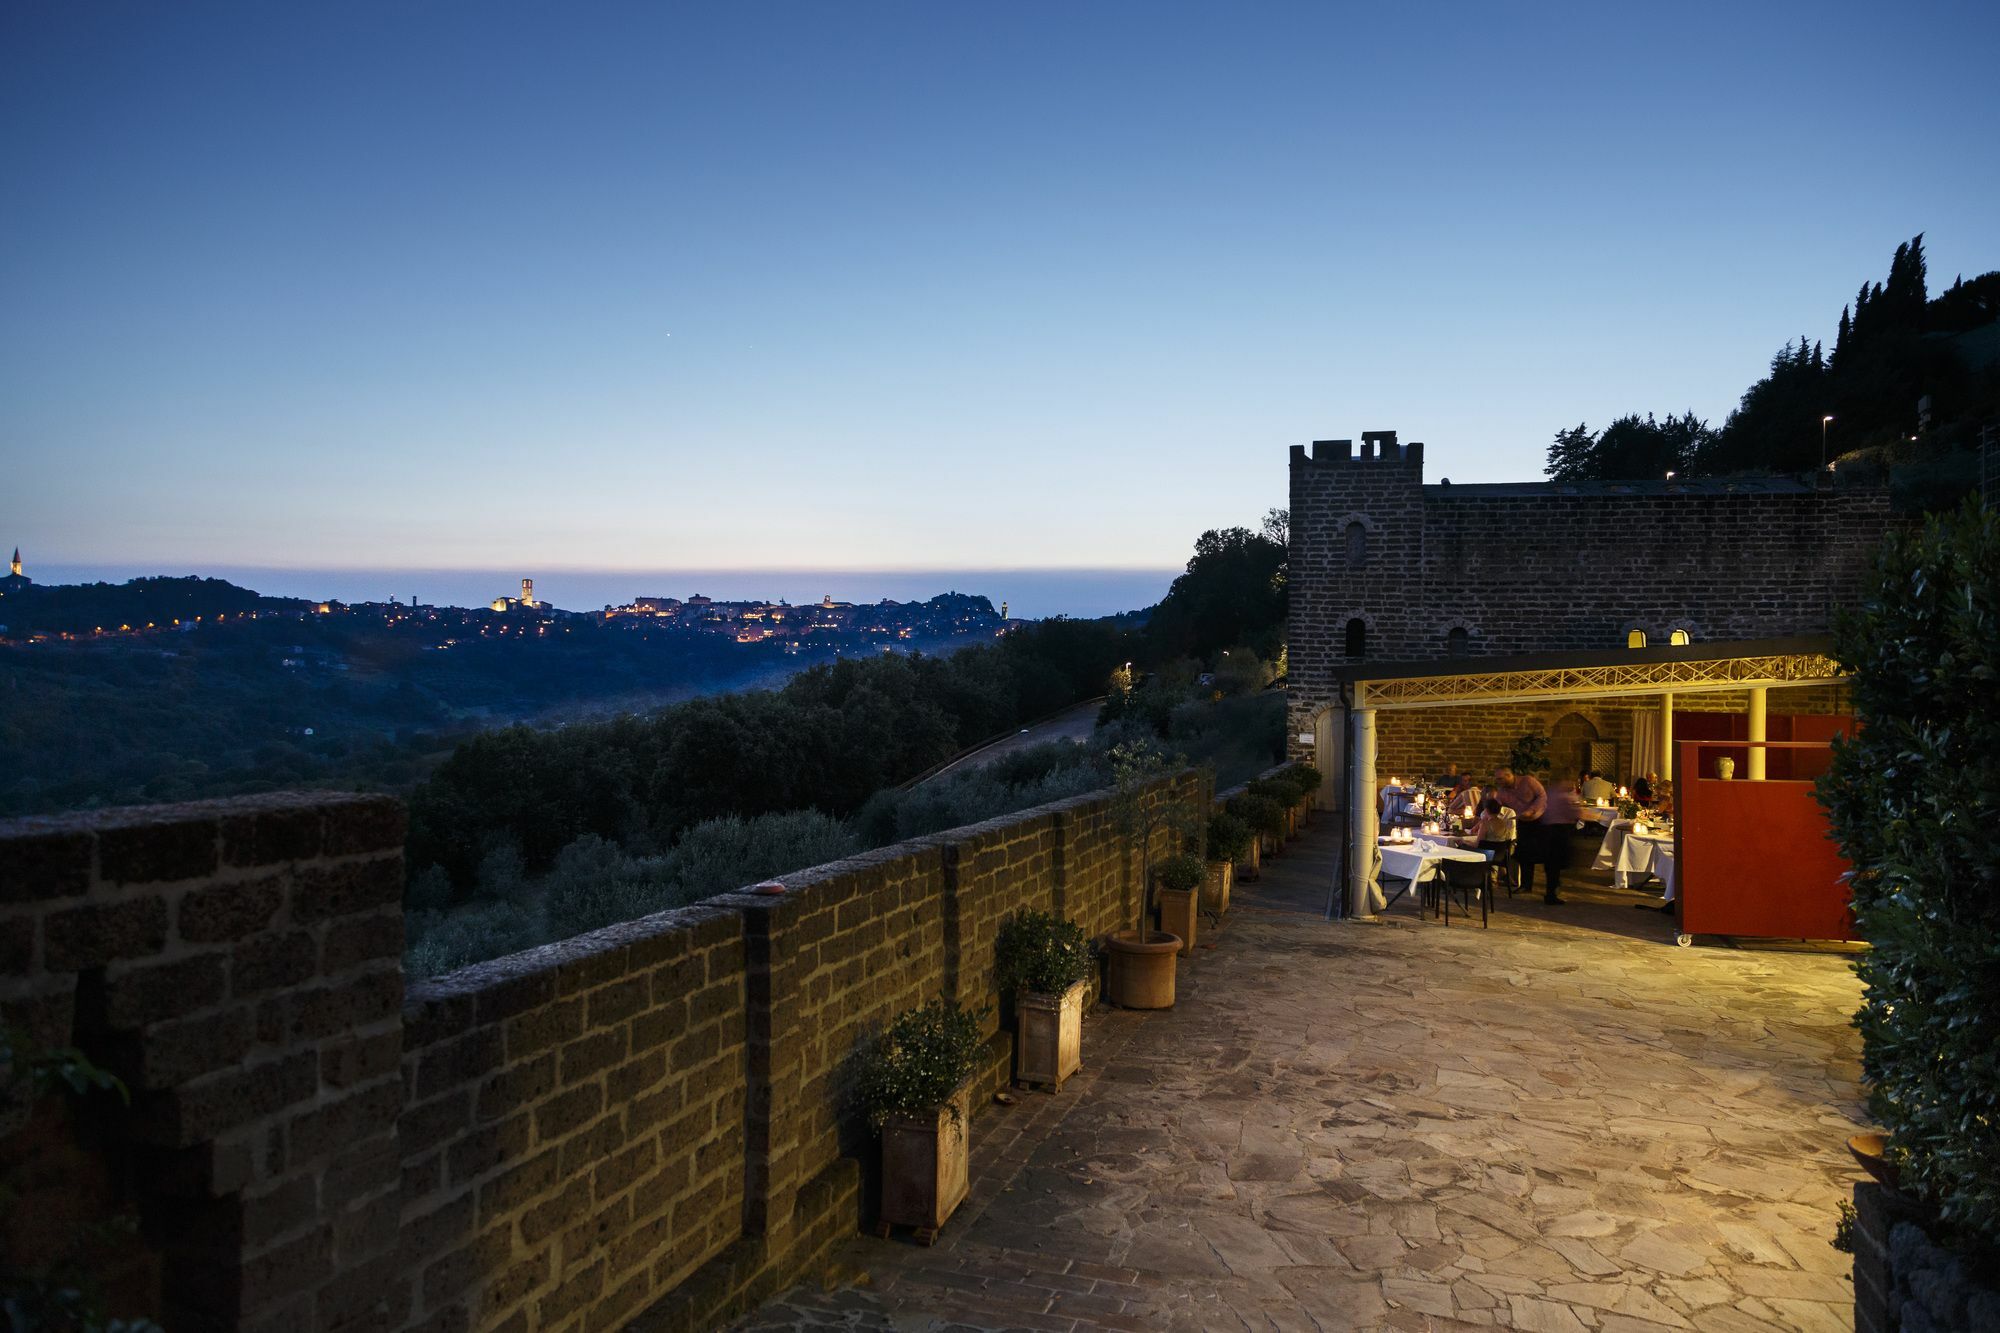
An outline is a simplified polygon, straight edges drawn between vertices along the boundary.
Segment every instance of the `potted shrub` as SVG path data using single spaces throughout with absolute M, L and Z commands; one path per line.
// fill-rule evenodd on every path
M 1212 813 L 1206 831 L 1207 878 L 1204 888 L 1203 909 L 1219 917 L 1229 909 L 1235 865 L 1249 855 L 1254 844 L 1248 825 L 1225 810 Z
M 1297 805 L 1297 790 L 1292 783 L 1278 776 L 1255 779 L 1247 785 L 1246 791 L 1250 796 L 1267 800 L 1278 806 L 1277 838 L 1288 841 L 1296 832 Z
M 1283 834 L 1285 815 L 1283 807 L 1269 797 L 1246 793 L 1230 800 L 1226 808 L 1247 824 L 1257 841 L 1260 861 L 1262 856 L 1274 853 Z
M 1301 761 L 1289 765 L 1280 775 L 1294 786 L 1298 793 L 1298 802 L 1302 819 L 1313 809 L 1323 781 L 1323 773 L 1315 766 Z
M 1190 954 L 1195 944 L 1200 894 L 1207 870 L 1203 859 L 1190 853 L 1166 859 L 1157 869 L 1155 894 L 1161 931 L 1179 937 L 1181 955 Z
M 1189 803 L 1169 789 L 1157 789 L 1155 783 L 1173 772 L 1175 767 L 1156 748 L 1143 743 L 1113 747 L 1110 756 L 1115 783 L 1112 800 L 1112 821 L 1131 852 L 1139 855 L 1141 902 L 1137 929 L 1115 932 L 1107 938 L 1106 997 L 1113 1003 L 1127 1008 L 1154 1009 L 1171 1007 L 1174 1003 L 1176 962 L 1181 943 L 1179 937 L 1152 929 L 1153 846 L 1163 833 L 1186 838 L 1195 831 L 1197 815 Z
M 1012 994 L 1015 1002 L 1015 1052 L 1017 1081 L 1057 1090 L 1080 1065 L 1082 1010 L 1097 962 L 1081 928 L 1075 922 L 1029 908 L 1002 924 L 997 941 L 997 982 L 1002 994 Z
M 928 1244 L 963 1199 L 968 1187 L 969 1081 L 978 1064 L 983 1042 L 981 1015 L 943 998 L 901 1013 L 863 1053 L 856 1095 L 868 1120 L 881 1137 L 883 1171 L 879 1233 L 886 1236 L 892 1224 L 913 1226 L 921 1242 Z

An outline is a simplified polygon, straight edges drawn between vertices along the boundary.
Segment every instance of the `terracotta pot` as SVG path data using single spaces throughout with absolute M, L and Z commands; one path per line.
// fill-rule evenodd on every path
M 1268 833 L 1261 833 L 1257 835 L 1262 857 L 1276 856 L 1282 847 L 1282 836 Z
M 1207 868 L 1208 874 L 1202 890 L 1202 909 L 1219 917 L 1227 912 L 1230 902 L 1234 867 L 1228 861 L 1209 861 Z
M 1082 1011 L 1089 987 L 1088 981 L 1079 981 L 1060 994 L 1025 991 L 1016 994 L 1016 1057 L 1017 1079 L 1024 1083 L 1044 1085 L 1055 1091 L 1080 1066 Z
M 1113 1004 L 1132 1009 L 1159 1009 L 1172 1007 L 1175 999 L 1175 970 L 1182 941 L 1174 935 L 1156 931 L 1150 941 L 1143 941 L 1139 930 L 1116 932 L 1107 939 L 1107 997 Z
M 1179 952 L 1183 955 L 1190 954 L 1196 942 L 1200 889 L 1175 890 L 1159 888 L 1155 895 L 1158 906 L 1160 931 L 1180 937 L 1181 945 Z
M 1245 882 L 1254 882 L 1260 878 L 1261 850 L 1261 839 L 1253 836 L 1249 843 L 1244 859 L 1238 862 L 1235 868 L 1235 877 Z
M 923 1112 L 888 1117 L 882 1128 L 882 1171 L 881 1223 L 916 1227 L 920 1238 L 929 1241 L 955 1210 L 968 1191 L 968 1146 L 970 1083 L 961 1085 L 947 1102 Z
M 1870 1132 L 1851 1136 L 1848 1142 L 1851 1155 L 1874 1179 L 1891 1190 L 1899 1189 L 1899 1169 L 1887 1155 L 1887 1142 L 1883 1134 Z

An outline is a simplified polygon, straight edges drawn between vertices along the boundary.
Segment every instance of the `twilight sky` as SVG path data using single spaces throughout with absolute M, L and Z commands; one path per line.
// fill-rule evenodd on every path
M 0 541 L 46 563 L 522 569 L 1175 567 L 1200 528 L 1245 522 L 1284 502 L 1287 445 L 1384 427 L 1428 442 L 1431 479 L 1530 479 L 1557 427 L 1635 409 L 1722 417 L 1787 337 L 1830 337 L 1841 304 L 1912 232 L 1926 230 L 1933 286 L 2000 265 L 1999 6 L 1372 4 L 798 4 L 180 3 L 12 0 L 0 16 Z

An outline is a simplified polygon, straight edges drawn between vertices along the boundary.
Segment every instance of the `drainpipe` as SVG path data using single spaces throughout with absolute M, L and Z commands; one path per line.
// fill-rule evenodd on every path
M 1349 914 L 1356 917 L 1371 915 L 1375 908 L 1370 887 L 1377 826 L 1375 779 L 1376 753 L 1375 710 L 1367 707 L 1366 684 L 1357 684 L 1354 695 L 1354 742 L 1350 750 L 1349 826 L 1352 833 L 1349 844 L 1348 877 Z

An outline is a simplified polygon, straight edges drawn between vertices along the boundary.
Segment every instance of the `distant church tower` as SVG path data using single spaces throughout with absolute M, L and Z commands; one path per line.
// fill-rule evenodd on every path
M 12 555 L 10 571 L 12 576 L 21 577 L 23 573 L 21 555 L 17 545 Z
M 524 577 L 521 582 L 521 604 L 528 607 L 536 606 L 533 589 L 533 579 Z
M 1004 620 L 1008 619 L 1008 602 L 1003 599 L 1000 610 L 1000 618 Z

